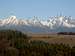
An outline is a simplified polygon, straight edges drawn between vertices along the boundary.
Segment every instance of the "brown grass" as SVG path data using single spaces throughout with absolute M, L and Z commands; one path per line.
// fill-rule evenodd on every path
M 71 46 L 74 46 L 75 44 L 75 35 L 58 35 L 54 34 L 56 35 L 32 35 L 31 39 L 30 40 L 30 41 L 37 40 L 45 41 L 50 43 L 54 43 L 61 44 L 59 43 L 68 44 Z

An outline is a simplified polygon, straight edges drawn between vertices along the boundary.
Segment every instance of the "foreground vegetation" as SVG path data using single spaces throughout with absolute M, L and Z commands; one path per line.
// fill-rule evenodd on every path
M 43 41 L 37 40 L 30 41 L 30 38 L 32 37 L 29 37 L 26 35 L 18 31 L 8 30 L 4 30 L 0 31 L 0 56 L 75 56 L 75 46 L 69 47 L 71 46 L 67 45 L 60 43 L 62 44 L 56 44 L 58 43 L 54 44 L 51 44 L 47 42 Z

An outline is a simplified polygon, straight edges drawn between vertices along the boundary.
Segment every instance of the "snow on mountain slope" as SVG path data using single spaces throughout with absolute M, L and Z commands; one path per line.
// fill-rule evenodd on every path
M 36 31 L 45 31 L 46 32 L 59 29 L 61 28 L 62 29 L 69 28 L 70 29 L 75 28 L 75 20 L 70 17 L 64 16 L 59 16 L 51 17 L 47 20 L 42 20 L 35 17 L 36 18 L 26 19 L 17 19 L 16 16 L 11 16 L 6 19 L 0 19 L 0 27 L 3 28 L 1 27 L 10 28 L 15 28 L 21 30 L 25 30 L 34 31 L 38 30 Z
M 12 16 L 7 19 L 4 19 L 2 22 L 3 26 L 5 24 L 18 24 L 18 19 L 17 21 L 16 16 Z

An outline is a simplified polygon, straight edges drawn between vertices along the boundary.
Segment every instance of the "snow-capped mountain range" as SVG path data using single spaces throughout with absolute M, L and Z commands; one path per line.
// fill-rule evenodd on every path
M 15 16 L 11 16 L 5 19 L 0 19 L 0 29 L 12 29 L 16 30 L 14 29 L 19 30 L 25 32 L 53 32 L 66 31 L 71 31 L 75 32 L 75 19 L 74 19 L 71 17 L 63 16 L 59 16 L 49 17 L 49 18 L 45 20 L 41 20 L 41 19 L 35 17 L 30 19 L 19 19 Z

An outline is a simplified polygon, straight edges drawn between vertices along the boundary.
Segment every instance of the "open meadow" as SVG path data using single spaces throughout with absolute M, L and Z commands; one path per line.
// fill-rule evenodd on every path
M 53 43 L 54 45 L 54 43 L 57 44 L 55 43 L 59 44 L 63 43 L 64 44 L 69 44 L 70 46 L 74 46 L 75 44 L 75 35 L 63 35 L 51 34 L 53 35 L 49 34 L 51 35 L 47 34 L 45 35 L 39 34 L 34 34 L 33 36 L 32 34 L 30 40 L 38 40 L 45 41 L 51 44 Z

